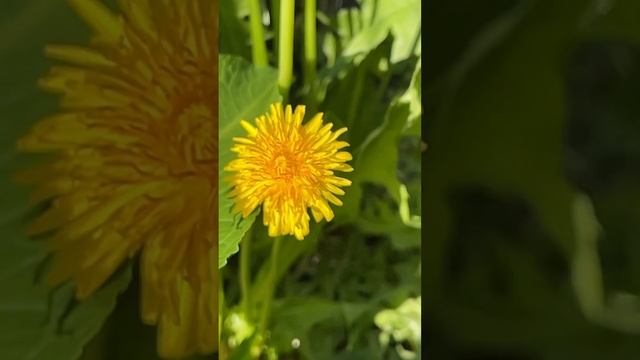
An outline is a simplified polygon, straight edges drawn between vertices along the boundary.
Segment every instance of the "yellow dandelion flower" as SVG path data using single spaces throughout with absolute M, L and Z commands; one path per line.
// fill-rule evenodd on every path
M 39 121 L 19 143 L 19 150 L 31 152 L 53 152 L 56 156 L 51 162 L 25 172 L 23 177 L 35 185 L 34 200 L 50 203 L 47 210 L 31 224 L 30 234 L 50 234 L 47 240 L 54 254 L 50 280 L 54 285 L 70 279 L 75 283 L 77 298 L 84 299 L 98 289 L 125 260 L 140 252 L 141 315 L 146 324 L 158 324 L 158 351 L 162 357 L 180 357 L 195 353 L 209 353 L 217 348 L 217 283 L 217 112 L 217 0 L 119 0 L 121 14 L 115 13 L 98 0 L 69 0 L 72 6 L 95 33 L 89 47 L 59 45 L 46 47 L 47 56 L 64 63 L 54 67 L 41 83 L 44 89 L 61 95 L 61 113 Z
M 241 124 L 248 134 L 244 137 L 234 138 L 235 144 L 232 150 L 238 156 L 226 166 L 225 170 L 234 173 L 230 178 L 233 188 L 230 195 L 235 201 L 234 211 L 246 217 L 262 204 L 264 226 L 268 226 L 269 237 L 292 235 L 301 241 L 309 232 L 309 208 L 316 222 L 323 220 L 332 221 L 334 214 L 328 202 L 341 207 L 342 201 L 335 195 L 344 195 L 343 187 L 351 185 L 350 180 L 334 175 L 334 171 L 350 172 L 354 169 L 345 162 L 352 160 L 351 153 L 340 150 L 350 145 L 346 142 L 336 139 L 348 129 L 342 128 L 332 133 L 332 123 L 323 124 L 323 114 L 319 113 L 303 126 L 302 123 L 305 112 L 305 106 L 297 106 L 294 112 L 289 104 L 284 110 L 281 103 L 271 105 L 270 112 L 256 118 L 256 127 L 242 119 Z

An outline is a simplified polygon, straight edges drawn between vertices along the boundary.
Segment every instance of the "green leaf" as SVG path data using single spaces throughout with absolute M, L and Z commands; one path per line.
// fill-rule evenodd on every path
M 400 183 L 397 172 L 398 164 L 398 142 L 409 117 L 410 111 L 409 105 L 396 101 L 389 107 L 382 125 L 372 132 L 364 142 L 355 160 L 354 183 L 372 182 L 384 185 L 387 189 L 396 203 L 400 203 Z
M 405 103 L 409 103 L 409 115 L 407 121 L 407 123 L 404 128 L 404 132 L 410 135 L 421 136 L 421 128 L 422 120 L 421 122 L 422 110 L 422 90 L 421 81 L 422 75 L 421 62 L 421 58 L 419 58 L 416 65 L 411 81 L 410 85 L 406 92 L 401 96 L 400 100 Z
M 419 133 L 422 110 L 419 99 L 421 83 L 419 79 L 421 72 L 421 66 L 418 62 L 410 87 L 403 95 L 392 102 L 388 109 L 383 122 L 380 126 L 370 133 L 368 137 L 359 148 L 355 162 L 354 183 L 372 182 L 384 185 L 387 189 L 396 203 L 401 204 L 401 184 L 398 178 L 398 143 L 401 136 L 408 133 L 413 134 Z
M 0 285 L 3 290 L 0 297 L 0 346 L 3 350 L 3 356 L 9 359 L 19 359 L 65 360 L 79 358 L 84 346 L 100 329 L 107 317 L 115 307 L 117 296 L 128 286 L 131 276 L 129 264 L 115 274 L 109 282 L 87 300 L 76 303 L 73 299 L 74 288 L 68 284 L 53 291 L 40 280 L 40 275 L 47 270 L 42 268 L 46 252 L 41 244 L 20 235 L 18 226 L 9 224 L 1 229 L 4 234 L 13 234 L 0 243 L 0 261 L 3 265 L 0 271 Z
M 219 269 L 225 265 L 229 257 L 238 251 L 241 240 L 255 220 L 255 213 L 245 219 L 240 220 L 240 216 L 232 214 L 233 201 L 228 197 L 227 193 L 230 187 L 225 179 L 227 175 L 223 169 L 235 156 L 231 151 L 233 144 L 233 137 L 241 136 L 245 133 L 240 124 L 240 120 L 252 121 L 257 116 L 267 111 L 270 104 L 281 100 L 277 86 L 277 72 L 270 68 L 255 68 L 248 62 L 238 57 L 222 54 L 219 58 L 219 198 Z
M 404 223 L 398 214 L 393 212 L 388 203 L 380 200 L 376 201 L 372 200 L 371 205 L 365 208 L 355 222 L 361 231 L 366 234 L 389 235 L 391 243 L 395 250 L 402 250 L 419 248 L 420 244 L 420 230 L 410 226 Z
M 365 1 L 363 15 L 363 29 L 350 40 L 343 53 L 344 56 L 351 56 L 368 52 L 377 47 L 391 33 L 394 38 L 391 56 L 391 63 L 396 63 L 406 59 L 415 54 L 420 54 L 421 8 L 421 2 L 417 0 L 396 1 L 392 0 L 380 0 L 378 1 Z M 368 11 L 367 7 L 374 7 Z
M 251 58 L 249 37 L 246 25 L 239 19 L 236 7 L 238 7 L 238 1 L 228 1 L 219 6 L 219 41 L 220 45 L 219 52 L 221 53 L 240 56 L 248 60 Z
M 357 148 L 371 131 L 381 124 L 389 102 L 385 97 L 387 88 L 386 84 L 391 76 L 390 71 L 380 70 L 381 64 L 387 64 L 390 48 L 390 43 L 386 42 L 364 56 L 356 65 L 355 60 L 342 57 L 334 66 L 320 71 L 319 75 L 320 81 L 316 90 L 317 100 L 322 103 L 319 109 L 327 114 L 327 120 L 348 127 L 349 131 L 345 135 L 352 148 Z

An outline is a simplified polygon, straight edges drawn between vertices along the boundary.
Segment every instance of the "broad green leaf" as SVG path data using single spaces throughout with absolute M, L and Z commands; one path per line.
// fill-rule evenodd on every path
M 388 65 L 388 59 L 390 48 L 390 42 L 385 42 L 362 58 L 357 65 L 353 59 L 341 57 L 335 65 L 320 72 L 319 77 L 319 84 L 316 90 L 317 99 L 321 104 L 319 111 L 325 112 L 328 120 L 338 125 L 346 126 L 350 129 L 345 135 L 352 151 L 360 145 L 371 131 L 382 124 L 385 112 L 389 105 L 386 95 L 387 86 L 380 86 L 389 80 L 391 75 L 387 65 L 385 70 L 381 70 L 381 64 Z
M 362 30 L 356 34 L 348 43 L 343 53 L 344 56 L 351 56 L 368 52 L 377 47 L 391 33 L 394 39 L 390 60 L 393 64 L 404 60 L 415 54 L 420 54 L 421 9 L 421 1 L 417 0 L 396 1 L 392 0 L 379 0 L 377 1 L 365 1 L 364 7 L 374 7 L 370 10 L 371 16 L 364 16 Z
M 389 68 L 388 59 L 391 43 L 386 41 L 369 53 L 356 65 L 353 60 L 341 57 L 336 65 L 320 73 L 321 81 L 319 100 L 323 100 L 319 110 L 326 113 L 327 120 L 333 122 L 335 127 L 347 126 L 349 130 L 345 135 L 345 139 L 350 145 L 350 150 L 354 156 L 352 164 L 357 165 L 357 153 L 365 141 L 380 129 L 385 121 L 385 114 L 389 107 L 388 88 L 385 84 L 389 82 L 392 75 Z M 356 184 L 347 189 L 343 200 L 344 206 L 335 208 L 336 217 L 335 222 L 340 223 L 350 222 L 356 218 L 359 210 L 362 193 L 361 187 Z M 356 166 L 354 172 L 345 176 L 355 182 L 360 168 Z M 380 148 L 384 151 L 386 155 L 387 149 Z
M 55 290 L 49 288 L 42 279 L 47 270 L 44 264 L 46 253 L 42 244 L 21 235 L 21 229 L 25 224 L 13 223 L 2 227 L 1 232 L 7 235 L 0 244 L 0 285 L 3 290 L 0 296 L 0 345 L 4 357 L 18 360 L 22 359 L 65 360 L 79 358 L 84 346 L 100 329 L 107 317 L 115 306 L 117 297 L 128 285 L 131 273 L 129 265 L 118 271 L 106 285 L 83 302 L 75 302 L 73 298 L 73 287 L 68 284 Z
M 238 251 L 240 242 L 246 232 L 254 222 L 255 214 L 245 219 L 240 220 L 240 216 L 232 213 L 233 202 L 227 195 L 230 186 L 226 179 L 229 174 L 222 169 L 233 159 L 235 154 L 230 151 L 233 145 L 233 137 L 241 136 L 246 133 L 239 123 L 243 119 L 252 122 L 255 117 L 268 111 L 269 105 L 281 100 L 277 86 L 277 74 L 272 68 L 264 68 L 258 69 L 242 58 L 221 54 L 219 58 L 219 269 L 225 265 L 229 257 Z
M 420 92 L 420 64 L 418 63 L 410 86 L 404 95 L 394 100 L 389 107 L 385 116 L 383 124 L 371 132 L 358 151 L 355 165 L 354 182 L 372 182 L 384 185 L 397 203 L 401 204 L 401 184 L 397 176 L 398 160 L 398 142 L 401 136 L 408 132 L 416 133 L 419 126 L 422 111 L 419 99 Z

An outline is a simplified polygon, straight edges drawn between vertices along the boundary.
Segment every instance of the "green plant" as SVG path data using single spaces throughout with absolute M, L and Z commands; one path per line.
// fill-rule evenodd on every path
M 223 280 L 221 316 L 221 359 L 273 358 L 288 359 L 364 359 L 412 357 L 419 358 L 419 337 L 385 350 L 386 344 L 380 341 L 383 330 L 374 323 L 374 316 L 383 310 L 399 307 L 407 298 L 420 296 L 420 188 L 421 124 L 420 1 L 360 1 L 353 8 L 337 8 L 328 1 L 255 1 L 234 1 L 221 4 L 221 17 L 220 98 L 220 242 L 219 263 Z M 343 198 L 344 206 L 334 208 L 335 218 L 329 223 L 312 224 L 310 233 L 302 242 L 290 237 L 273 240 L 261 224 L 262 216 L 258 210 L 247 218 L 234 216 L 223 166 L 232 159 L 232 137 L 243 135 L 240 119 L 251 120 L 268 109 L 270 104 L 282 100 L 286 103 L 307 105 L 307 113 L 323 112 L 335 129 L 345 126 L 350 130 L 344 134 L 354 158 L 350 163 L 355 169 L 348 177 L 352 183 Z

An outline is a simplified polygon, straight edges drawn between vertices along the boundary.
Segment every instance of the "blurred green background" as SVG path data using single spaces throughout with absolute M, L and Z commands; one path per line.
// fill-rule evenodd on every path
M 429 146 L 423 159 L 425 168 L 423 202 L 426 214 L 423 253 L 425 347 L 429 359 L 640 359 L 640 253 L 640 105 L 640 2 L 632 0 L 530 0 L 460 0 L 425 2 L 425 53 L 426 128 L 424 135 Z

